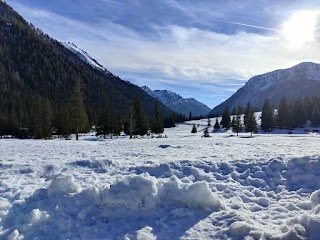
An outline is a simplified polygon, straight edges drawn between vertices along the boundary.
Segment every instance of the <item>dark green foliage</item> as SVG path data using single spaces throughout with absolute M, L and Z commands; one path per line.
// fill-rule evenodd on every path
M 192 112 L 190 110 L 189 117 L 189 121 L 193 120 L 192 119 Z
M 111 113 L 109 109 L 110 109 L 108 104 L 107 99 L 106 99 L 103 106 L 103 109 L 100 115 L 99 116 L 98 121 L 96 127 L 96 136 L 103 135 L 104 138 L 108 135 L 112 133 L 113 133 L 113 128 L 114 120 L 115 120 Z
M 252 109 L 250 102 L 248 102 L 245 109 L 244 116 L 244 125 L 246 125 L 246 121 L 247 117 Z
M 125 133 L 130 135 L 130 139 L 131 138 L 138 135 L 143 136 L 147 134 L 148 130 L 148 123 L 145 116 L 144 112 L 141 107 L 141 103 L 139 98 L 135 96 L 130 107 L 129 112 L 126 123 L 125 124 Z
M 277 124 L 278 127 L 280 128 L 284 128 L 288 127 L 288 123 L 289 121 L 288 119 L 289 115 L 289 111 L 290 111 L 287 99 L 284 96 L 281 101 L 278 107 Z
M 243 130 L 243 126 L 241 118 L 242 110 L 242 109 L 239 105 L 237 109 L 236 117 L 233 117 L 232 126 L 233 129 L 232 130 L 237 133 L 237 137 L 238 135 L 238 133 Z
M 209 131 L 208 128 L 209 127 L 205 128 L 203 137 L 210 137 Z
M 113 127 L 113 134 L 116 136 L 120 136 L 122 129 L 122 123 L 119 113 L 115 118 L 114 124 Z
M 71 133 L 70 120 L 69 112 L 67 107 L 63 107 L 58 111 L 57 112 L 55 118 L 54 125 L 56 129 L 56 134 L 65 138 L 67 138 L 69 137 Z
M 34 102 L 33 107 L 33 126 L 34 138 L 39 139 L 43 138 L 46 139 L 50 137 L 52 133 L 52 125 L 53 111 L 51 105 L 51 104 L 48 98 L 44 98 L 40 97 Z
M 160 111 L 159 104 L 157 101 L 155 104 L 154 114 L 153 119 L 151 125 L 151 131 L 156 134 L 160 134 L 164 132 L 163 119 L 163 117 Z
M 265 100 L 262 111 L 261 120 L 261 129 L 265 131 L 271 131 L 274 127 L 274 111 L 271 105 L 269 99 Z
M 69 107 L 70 121 L 71 132 L 76 134 L 76 140 L 78 140 L 78 134 L 88 132 L 90 128 L 89 126 L 88 117 L 85 108 L 82 93 L 81 79 L 78 75 L 75 80 L 75 83 L 72 95 L 71 95 Z
M 319 109 L 320 109 L 320 98 L 303 98 L 290 102 L 283 98 L 278 107 L 277 123 L 277 127 L 282 128 L 293 128 L 302 127 L 306 124 L 307 120 L 310 120 L 313 126 L 318 126 L 320 123 Z
M 139 98 L 135 97 L 133 100 L 133 107 L 135 116 L 134 117 L 136 120 L 136 128 L 134 132 L 134 135 L 138 135 L 143 136 L 148 133 L 148 125 L 145 114 L 142 108 L 141 107 L 141 103 Z
M 215 130 L 219 130 L 220 129 L 220 125 L 217 117 L 216 120 L 214 127 Z
M 0 114 L 0 137 L 4 137 L 9 136 L 13 137 L 17 136 L 17 135 L 19 131 L 18 127 L 18 123 L 16 119 L 16 115 L 12 113 L 13 114 L 8 115 Z
M 251 137 L 253 132 L 257 131 L 257 124 L 254 111 L 252 110 L 254 109 L 249 109 L 249 111 L 247 115 L 245 129 L 246 132 L 251 132 Z
M 195 124 L 194 123 L 191 131 L 191 133 L 195 134 L 196 132 L 197 134 L 197 128 Z
M 313 126 L 320 126 L 320 111 L 319 106 L 317 106 L 319 107 L 315 106 L 312 112 L 311 121 L 311 122 Z
M 232 129 L 236 127 L 236 118 L 234 115 L 232 118 L 231 125 L 230 125 Z
M 222 115 L 222 119 L 220 123 L 221 126 L 222 124 L 222 127 L 226 129 L 230 129 L 230 124 L 231 120 L 230 118 L 229 107 L 226 107 Z

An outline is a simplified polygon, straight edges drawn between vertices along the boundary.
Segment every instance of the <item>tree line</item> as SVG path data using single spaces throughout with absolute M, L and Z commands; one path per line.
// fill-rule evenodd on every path
M 214 126 L 216 130 L 220 129 L 220 126 L 224 128 L 224 129 L 228 129 L 232 128 L 232 130 L 238 134 L 238 133 L 243 131 L 252 133 L 258 130 L 256 118 L 254 111 L 254 110 L 249 102 L 248 102 L 246 107 L 244 111 L 241 106 L 238 106 L 237 109 L 233 109 L 232 113 L 233 113 L 232 121 L 230 114 L 229 107 L 225 107 L 220 123 L 218 122 L 218 118 L 216 118 L 216 122 Z M 244 115 L 243 120 L 241 116 L 243 113 Z
M 318 127 L 320 126 L 320 97 L 308 98 L 301 98 L 296 100 L 290 101 L 283 97 L 276 109 L 270 102 L 268 99 L 265 100 L 262 108 L 260 129 L 263 131 L 271 131 L 275 128 L 284 129 L 292 129 L 300 127 L 304 127 L 308 120 L 311 122 L 311 126 Z M 254 111 L 249 101 L 245 109 L 240 106 L 232 111 L 233 116 L 231 120 L 229 107 L 226 107 L 222 115 L 222 119 L 220 123 L 216 119 L 215 129 L 220 129 L 220 124 L 224 129 L 228 129 L 232 128 L 233 131 L 238 133 L 243 131 L 252 133 L 258 130 L 258 127 Z M 242 113 L 244 115 L 243 120 L 241 117 Z
M 58 110 L 54 111 L 50 101 L 47 97 L 37 97 L 32 105 L 31 113 L 32 119 L 29 125 L 19 123 L 15 113 L 5 114 L 0 112 L 0 137 L 11 136 L 9 137 L 26 138 L 47 139 L 54 135 L 67 138 L 73 133 L 78 141 L 79 134 L 89 132 L 92 127 L 90 123 L 87 111 L 84 103 L 83 90 L 84 86 L 80 76 L 76 76 L 75 82 L 73 90 L 67 104 L 63 105 Z M 174 127 L 176 123 L 185 121 L 186 117 L 180 114 L 174 113 L 168 116 L 164 117 L 161 111 L 159 102 L 155 102 L 152 116 L 148 118 L 143 109 L 139 98 L 134 96 L 125 116 L 121 115 L 109 101 L 107 96 L 98 114 L 97 120 L 94 126 L 97 136 L 119 136 L 122 131 L 132 138 L 145 135 L 149 133 L 158 134 L 163 133 L 165 127 Z

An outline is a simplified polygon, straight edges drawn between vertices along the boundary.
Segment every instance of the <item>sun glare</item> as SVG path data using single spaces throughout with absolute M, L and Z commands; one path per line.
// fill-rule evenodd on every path
M 315 36 L 315 32 L 317 23 L 317 19 L 319 12 L 311 11 L 299 11 L 292 16 L 289 20 L 283 23 L 281 33 L 285 38 L 287 47 L 290 49 L 299 49 L 305 46 L 309 42 L 313 41 Z

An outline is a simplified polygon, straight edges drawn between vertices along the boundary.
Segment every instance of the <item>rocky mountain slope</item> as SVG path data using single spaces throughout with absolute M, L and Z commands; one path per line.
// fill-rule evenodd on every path
M 193 98 L 183 98 L 179 95 L 173 92 L 165 90 L 157 90 L 153 91 L 147 87 L 143 85 L 142 89 L 146 91 L 149 95 L 157 99 L 169 108 L 178 113 L 182 113 L 184 115 L 189 116 L 190 111 L 192 114 L 192 116 L 205 116 L 209 113 L 210 109 L 209 107 Z
M 225 107 L 227 106 L 231 109 L 239 105 L 243 107 L 249 102 L 254 106 L 256 110 L 261 110 L 264 100 L 269 99 L 273 105 L 278 105 L 282 98 L 285 97 L 290 100 L 294 100 L 303 97 L 307 97 L 320 96 L 320 64 L 309 62 L 304 62 L 287 69 L 278 70 L 268 73 L 256 76 L 250 79 L 247 83 L 228 99 L 213 109 L 210 113 L 210 115 L 221 114 Z

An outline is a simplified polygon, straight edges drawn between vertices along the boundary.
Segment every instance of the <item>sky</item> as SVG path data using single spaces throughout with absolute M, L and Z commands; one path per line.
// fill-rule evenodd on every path
M 250 78 L 273 70 L 287 68 L 304 61 L 320 63 L 320 0 L 190 0 L 41 0 L 7 0 L 6 2 L 10 5 L 28 21 L 52 37 L 62 42 L 72 42 L 87 52 L 110 71 L 121 78 L 140 86 L 146 85 L 153 90 L 162 89 L 174 91 L 184 97 L 193 97 L 212 108 L 224 101 L 239 89 Z

